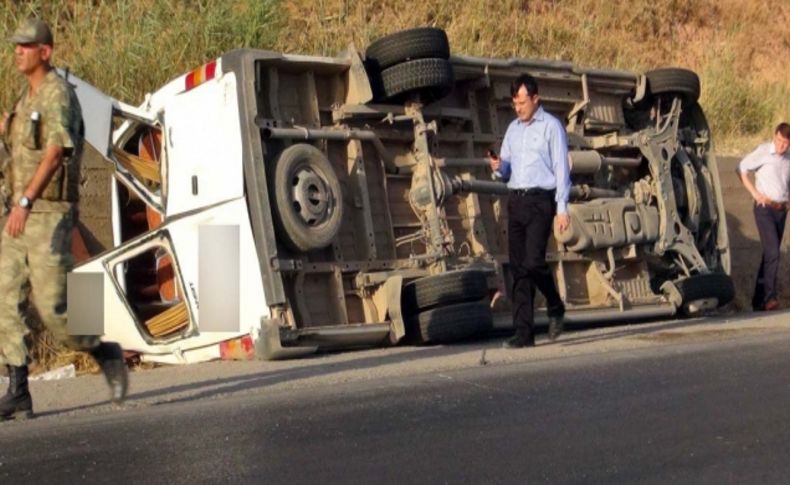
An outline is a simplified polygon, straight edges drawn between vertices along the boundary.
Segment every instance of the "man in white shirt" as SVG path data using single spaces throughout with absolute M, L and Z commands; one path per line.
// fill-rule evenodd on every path
M 739 163 L 738 171 L 744 185 L 754 200 L 754 214 L 763 249 L 763 255 L 756 281 L 752 305 L 754 310 L 776 310 L 779 306 L 777 298 L 777 275 L 779 266 L 780 248 L 787 214 L 790 192 L 790 123 L 780 123 L 775 130 L 773 140 L 760 145 Z M 750 172 L 754 173 L 754 184 L 748 175 Z

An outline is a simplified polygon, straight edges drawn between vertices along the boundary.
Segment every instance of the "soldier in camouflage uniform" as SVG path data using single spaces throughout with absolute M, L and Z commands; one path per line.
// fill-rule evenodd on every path
M 90 352 L 101 366 L 111 388 L 111 400 L 121 402 L 127 390 L 127 376 L 121 348 L 118 344 L 100 341 L 97 336 L 71 336 L 66 329 L 66 276 L 73 263 L 71 252 L 72 232 L 77 221 L 78 188 L 84 127 L 79 103 L 72 87 L 54 71 L 49 61 L 54 47 L 50 28 L 42 20 L 28 19 L 22 23 L 10 40 L 16 45 L 15 56 L 17 68 L 27 78 L 27 85 L 10 114 L 5 114 L 0 132 L 10 157 L 4 172 L 5 184 L 10 196 L 7 202 L 10 210 L 0 246 L 0 363 L 9 368 L 9 390 L 0 400 L 0 419 L 32 417 L 32 402 L 27 383 L 28 350 L 25 340 L 29 332 L 24 312 L 30 291 L 42 321 L 55 339 L 71 348 Z

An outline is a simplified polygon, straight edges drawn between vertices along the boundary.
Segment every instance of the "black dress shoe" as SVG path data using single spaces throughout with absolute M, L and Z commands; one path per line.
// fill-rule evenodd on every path
M 549 323 L 548 336 L 551 341 L 555 341 L 562 333 L 564 329 L 564 316 L 553 316 L 549 318 Z
M 510 349 L 515 349 L 527 347 L 535 347 L 535 342 L 534 337 L 523 337 L 518 335 L 506 340 L 503 344 L 503 348 Z

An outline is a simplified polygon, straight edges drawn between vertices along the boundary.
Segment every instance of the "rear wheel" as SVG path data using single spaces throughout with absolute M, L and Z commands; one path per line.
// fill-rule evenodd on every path
M 493 318 L 486 300 L 442 306 L 422 312 L 408 320 L 410 328 L 421 343 L 449 343 L 467 339 L 484 333 L 493 329 Z
M 484 272 L 477 270 L 458 270 L 430 276 L 411 281 L 403 286 L 402 295 L 402 306 L 404 315 L 408 316 L 437 306 L 463 302 L 480 300 L 486 296 L 488 292 L 487 280 Z

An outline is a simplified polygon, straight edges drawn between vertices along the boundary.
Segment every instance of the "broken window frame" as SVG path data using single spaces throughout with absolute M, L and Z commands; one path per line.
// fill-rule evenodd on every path
M 123 304 L 133 319 L 137 328 L 144 340 L 150 343 L 163 344 L 172 343 L 197 334 L 197 328 L 195 316 L 187 298 L 179 264 L 168 229 L 163 227 L 145 234 L 136 240 L 131 241 L 106 257 L 103 261 L 103 265 L 113 284 Z M 150 250 L 155 250 L 160 248 L 164 249 L 171 260 L 175 289 L 180 301 L 172 306 L 183 305 L 186 310 L 188 323 L 184 328 L 158 337 L 153 335 L 147 325 L 148 320 L 142 320 L 129 298 L 125 268 L 126 263 Z M 159 312 L 158 316 L 165 312 Z
M 146 111 L 118 102 L 114 107 L 113 114 L 115 118 L 122 120 L 119 128 L 114 131 L 112 146 L 108 157 L 116 167 L 114 177 L 132 191 L 148 205 L 152 207 L 161 214 L 165 213 L 167 189 L 167 172 L 168 160 L 166 147 L 168 134 L 160 113 L 153 117 Z M 162 135 L 158 172 L 159 178 L 159 186 L 157 190 L 152 190 L 150 186 L 140 179 L 155 181 L 149 178 L 144 177 L 140 170 L 136 170 L 132 167 L 141 160 L 139 156 L 128 152 L 122 148 L 145 128 L 161 131 Z

